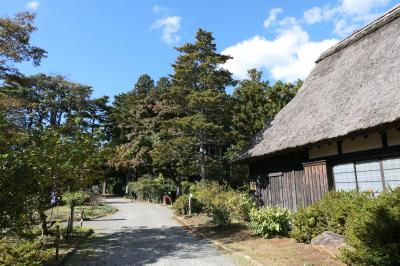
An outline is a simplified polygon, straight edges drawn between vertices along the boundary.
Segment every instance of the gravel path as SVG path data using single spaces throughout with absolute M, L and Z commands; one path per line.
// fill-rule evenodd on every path
M 92 227 L 95 231 L 95 236 L 87 243 L 82 245 L 80 249 L 67 261 L 66 265 L 103 265 L 214 265 L 235 265 L 231 258 L 225 256 L 218 251 L 212 243 L 204 239 L 198 239 L 182 228 L 173 218 L 172 212 L 167 208 L 158 205 L 142 203 L 133 203 L 121 198 L 113 198 L 105 200 L 120 210 L 115 214 L 92 221 L 84 222 L 84 226 Z

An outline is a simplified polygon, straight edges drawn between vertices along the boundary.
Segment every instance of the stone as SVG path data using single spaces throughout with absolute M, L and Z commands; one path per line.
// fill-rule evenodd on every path
M 345 242 L 345 237 L 343 236 L 330 231 L 325 231 L 311 240 L 311 244 L 315 246 L 319 249 L 321 249 L 326 252 L 333 256 L 337 256 L 339 253 L 339 249 L 343 247 L 347 247 L 346 243 Z

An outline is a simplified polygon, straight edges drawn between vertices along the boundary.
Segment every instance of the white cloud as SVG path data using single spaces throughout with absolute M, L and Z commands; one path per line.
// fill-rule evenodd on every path
M 264 22 L 264 28 L 272 28 L 276 31 L 276 36 L 272 38 L 268 38 L 258 35 L 253 37 L 239 42 L 223 50 L 222 53 L 234 57 L 222 66 L 233 73 L 235 77 L 241 79 L 246 78 L 248 69 L 255 68 L 261 69 L 269 73 L 270 77 L 276 80 L 291 81 L 301 78 L 305 79 L 313 67 L 318 56 L 339 41 L 338 39 L 333 37 L 323 40 L 315 41 L 311 40 L 310 36 L 303 28 L 303 26 L 323 22 L 331 23 L 333 36 L 345 37 L 358 28 L 366 24 L 378 16 L 384 10 L 381 10 L 393 0 L 338 0 L 335 5 L 316 7 L 306 10 L 301 18 L 287 16 L 278 21 L 278 15 L 282 13 L 282 9 L 278 8 L 270 10 L 268 18 Z
M 358 28 L 357 24 L 350 24 L 344 19 L 340 19 L 334 22 L 334 28 L 333 32 L 339 36 L 345 36 L 349 35 L 353 32 Z
M 382 11 L 381 9 L 387 6 L 392 0 L 340 0 L 335 6 L 315 7 L 309 9 L 304 12 L 304 21 L 308 24 L 312 24 L 324 21 L 329 21 L 333 23 L 333 33 L 341 37 L 351 34 L 355 30 L 368 23 L 378 16 Z
M 301 22 L 297 19 L 295 17 L 289 16 L 287 17 L 286 17 L 278 22 L 278 25 L 282 27 L 287 27 L 298 26 Z
M 300 78 L 304 79 L 309 73 L 313 67 L 315 61 L 321 53 L 339 41 L 335 39 L 329 39 L 318 42 L 310 41 L 309 34 L 297 25 L 289 29 L 281 29 L 278 34 L 274 39 L 270 40 L 257 35 L 251 38 L 238 43 L 223 50 L 222 53 L 234 57 L 223 66 L 233 73 L 238 78 L 245 78 L 247 74 L 247 69 L 256 68 L 267 70 L 271 76 L 276 80 L 292 81 Z
M 156 5 L 154 5 L 152 9 L 152 12 L 155 13 L 165 13 L 170 11 L 170 9 L 164 6 Z
M 263 24 L 265 28 L 269 28 L 273 22 L 274 23 L 277 19 L 277 17 L 283 10 L 280 8 L 274 8 L 269 11 L 269 15 L 267 19 L 265 20 Z
M 31 1 L 27 3 L 25 7 L 28 9 L 35 10 L 37 10 L 39 6 L 39 2 L 37 1 Z
M 341 3 L 340 7 L 342 11 L 349 15 L 362 15 L 369 12 L 374 8 L 381 7 L 383 7 L 387 5 L 392 1 L 390 0 L 341 0 Z
M 170 16 L 165 18 L 157 20 L 152 26 L 153 29 L 162 29 L 162 40 L 169 45 L 172 45 L 178 42 L 179 42 L 180 38 L 178 34 L 177 34 L 181 26 L 181 17 L 177 16 Z
M 304 19 L 307 24 L 313 24 L 322 21 L 323 17 L 322 16 L 322 9 L 319 7 L 315 7 L 305 11 L 304 14 Z

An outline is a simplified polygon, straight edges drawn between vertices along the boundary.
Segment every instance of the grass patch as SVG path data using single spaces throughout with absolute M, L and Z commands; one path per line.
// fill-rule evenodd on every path
M 266 265 L 326 265 L 335 266 L 344 264 L 331 257 L 330 255 L 310 245 L 302 243 L 297 243 L 294 239 L 285 237 L 277 237 L 270 239 L 265 239 L 254 235 L 251 230 L 246 224 L 240 223 L 234 223 L 226 229 L 209 226 L 207 217 L 201 214 L 188 218 L 184 219 L 185 223 L 198 232 L 210 239 L 216 241 L 233 250 L 249 256 L 260 263 Z M 237 260 L 237 262 L 246 265 L 250 265 L 246 260 Z
M 101 203 L 102 204 L 91 206 L 82 205 L 84 206 L 76 206 L 74 209 L 74 220 L 80 220 L 80 215 L 82 208 L 84 210 L 85 218 L 84 220 L 90 220 L 114 213 L 119 210 L 109 204 Z M 70 210 L 69 206 L 57 206 L 45 211 L 49 221 L 67 221 L 70 214 Z
M 41 236 L 39 228 L 35 228 L 26 234 L 26 238 L 19 238 L 19 239 L 9 236 L 3 236 L 0 240 L 0 265 L 10 266 L 13 265 L 57 265 L 56 256 L 56 246 L 55 227 L 52 227 L 48 236 Z M 64 236 L 66 232 L 66 226 L 61 226 L 60 229 L 61 238 L 59 244 L 59 262 L 64 258 L 73 247 L 75 247 L 83 240 L 93 232 L 90 228 L 76 226 L 73 230 L 73 234 L 67 241 Z

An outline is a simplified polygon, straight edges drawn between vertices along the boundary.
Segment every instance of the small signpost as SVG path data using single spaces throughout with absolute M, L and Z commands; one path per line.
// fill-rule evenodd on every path
M 188 216 L 191 217 L 191 200 L 193 196 L 193 195 L 191 192 L 189 195 L 189 205 L 188 212 Z

